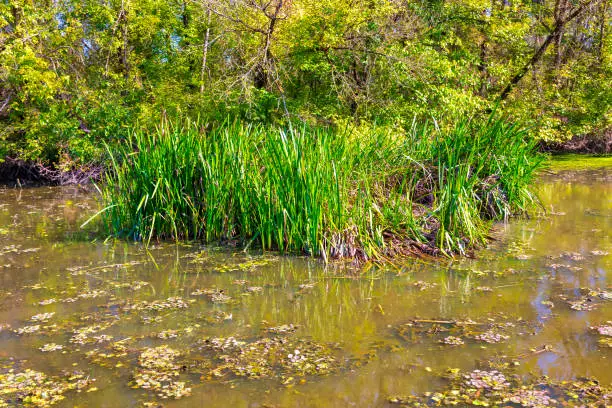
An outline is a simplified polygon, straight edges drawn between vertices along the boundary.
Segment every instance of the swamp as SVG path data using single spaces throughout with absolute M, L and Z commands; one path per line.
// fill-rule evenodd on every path
M 0 0 L 0 407 L 377 407 L 470 406 L 531 407 L 612 407 L 612 198 L 612 2 L 601 0 Z
M 254 250 L 239 250 L 187 242 L 153 242 L 149 245 L 118 239 L 102 239 L 82 224 L 100 209 L 97 193 L 79 186 L 0 188 L 0 406 L 184 407 L 199 406 L 264 407 L 328 407 L 459 406 L 609 406 L 612 402 L 612 284 L 612 173 L 609 158 L 581 159 L 553 160 L 553 166 L 540 172 L 534 187 L 542 207 L 524 216 L 493 224 L 489 243 L 470 257 L 421 257 L 358 265 Z

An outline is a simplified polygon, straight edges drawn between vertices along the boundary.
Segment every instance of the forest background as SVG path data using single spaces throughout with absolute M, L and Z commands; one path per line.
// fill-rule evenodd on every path
M 400 133 L 414 122 L 429 122 L 444 129 L 465 118 L 486 115 L 494 108 L 523 125 L 545 145 L 564 142 L 576 136 L 594 139 L 610 138 L 611 65 L 610 0 L 236 0 L 0 0 L 0 159 L 35 163 L 61 170 L 99 166 L 107 158 L 103 144 L 124 140 L 132 128 L 151 129 L 160 124 L 160 117 L 197 118 L 207 128 L 229 119 L 282 126 L 297 123 L 363 132 L 375 127 Z

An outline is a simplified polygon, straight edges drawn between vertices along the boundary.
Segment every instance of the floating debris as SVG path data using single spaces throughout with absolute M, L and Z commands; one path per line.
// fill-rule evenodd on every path
M 557 406 L 578 406 L 601 407 L 608 406 L 612 399 L 612 390 L 605 388 L 594 380 L 584 379 L 573 381 L 567 381 L 555 382 L 545 377 L 539 379 L 533 377 L 521 378 L 517 376 L 510 377 L 498 370 L 485 371 L 477 370 L 460 376 L 458 370 L 454 369 L 445 377 L 449 382 L 446 388 L 433 392 L 427 392 L 421 395 L 397 396 L 390 396 L 387 400 L 391 403 L 409 407 L 442 406 L 515 406 L 538 408 Z
M 422 291 L 433 288 L 437 286 L 437 283 L 433 283 L 422 281 L 416 281 L 418 282 L 414 282 L 412 285 Z
M 612 291 L 601 291 L 596 295 L 603 300 L 612 301 Z
M 149 302 L 145 301 L 127 307 L 133 310 L 138 310 L 161 311 L 175 309 L 181 309 L 188 308 L 188 303 L 184 301 L 181 297 L 170 297 L 165 300 L 161 300 Z
M 219 291 L 215 288 L 210 289 L 206 288 L 203 289 L 198 289 L 192 292 L 191 291 L 191 296 L 200 296 L 204 295 L 209 296 Z
M 180 336 L 190 334 L 200 327 L 197 323 L 196 325 L 190 326 L 183 329 L 179 329 L 175 330 L 170 329 L 159 332 L 154 337 L 165 340 L 178 338 Z
M 176 361 L 182 354 L 178 351 L 170 348 L 164 345 L 159 347 L 146 349 L 142 351 L 138 359 L 139 368 L 134 371 L 133 379 L 129 384 L 134 388 L 140 388 L 153 391 L 160 397 L 165 399 L 169 398 L 178 399 L 191 395 L 191 388 L 187 387 L 186 383 L 182 381 L 176 381 L 180 374 L 180 366 Z
M 165 330 L 154 336 L 160 339 L 168 339 L 177 338 L 179 335 L 179 331 L 177 330 Z
M 612 338 L 608 337 L 603 337 L 598 340 L 598 344 L 602 347 L 612 348 Z
M 29 369 L 19 372 L 15 372 L 12 370 L 5 374 L 0 374 L 0 406 L 8 406 L 3 404 L 3 399 L 6 401 L 18 401 L 20 406 L 26 405 L 40 407 L 48 407 L 64 399 L 64 394 L 73 390 L 79 391 L 85 389 L 95 380 L 91 379 L 80 372 L 72 373 L 63 378 L 57 377 L 49 377 L 44 373 Z
M 150 324 L 154 324 L 161 323 L 163 319 L 163 317 L 161 316 L 141 316 L 140 319 L 142 323 L 147 325 Z
M 260 293 L 263 291 L 263 287 L 257 286 L 250 286 L 246 288 L 246 291 L 249 293 Z
M 297 330 L 299 326 L 292 324 L 285 324 L 278 326 L 274 327 L 270 327 L 266 329 L 267 332 L 275 334 L 284 334 L 293 333 Z
M 597 305 L 593 303 L 588 299 L 578 299 L 580 300 L 573 301 L 569 301 L 567 302 L 570 307 L 570 309 L 578 311 L 591 311 L 597 308 Z
M 92 291 L 91 291 L 79 294 L 78 297 L 82 299 L 93 299 L 109 295 L 106 291 L 102 290 L 94 290 Z
M 30 334 L 40 331 L 41 326 L 39 325 L 28 325 L 30 326 L 25 326 L 14 330 L 15 333 L 19 335 Z
M 233 283 L 231 284 L 236 285 L 243 286 L 247 284 L 249 282 L 246 280 L 242 279 L 238 279 L 231 282 Z
M 498 371 L 488 371 L 474 370 L 474 371 L 466 375 L 465 376 L 467 386 L 473 388 L 479 389 L 496 390 L 498 391 L 510 387 L 510 384 L 504 375 Z
M 229 338 L 215 338 L 207 339 L 201 342 L 200 350 L 210 357 L 210 365 L 204 373 L 206 378 L 210 379 L 224 377 L 230 375 L 238 377 L 257 378 L 266 378 L 275 377 L 285 384 L 291 383 L 294 376 L 319 375 L 326 375 L 336 371 L 340 368 L 340 364 L 332 353 L 332 348 L 325 345 L 303 340 L 290 340 L 282 337 L 264 338 L 251 342 L 241 341 L 229 336 Z
M 528 260 L 534 257 L 532 256 L 534 255 L 526 254 L 520 254 L 515 256 L 515 259 L 520 260 Z
M 191 293 L 192 296 L 206 296 L 214 303 L 228 303 L 232 301 L 231 297 L 225 294 L 223 289 L 209 288 L 199 289 Z
M 491 344 L 498 343 L 508 340 L 510 336 L 505 335 L 492 331 L 487 331 L 487 332 L 474 336 L 474 340 L 475 339 L 482 342 L 489 343 Z
M 103 342 L 108 338 L 113 338 L 109 336 L 108 337 L 94 336 L 90 337 L 90 335 L 99 332 L 108 328 L 117 322 L 115 321 L 105 323 L 97 324 L 76 329 L 73 331 L 74 335 L 69 339 L 69 342 L 75 344 L 83 345 L 83 344 Z
M 104 335 L 92 336 L 92 338 L 95 343 L 99 344 L 112 341 L 115 338 L 113 337 L 114 336 L 102 334 Z
M 45 352 L 51 352 L 56 351 L 63 350 L 64 346 L 53 343 L 48 343 L 39 348 L 40 351 Z
M 559 256 L 562 258 L 568 259 L 574 261 L 582 261 L 586 258 L 583 255 L 577 252 L 564 252 Z
M 607 324 L 593 327 L 590 329 L 595 331 L 599 334 L 605 336 L 612 336 L 612 322 L 607 322 Z
M 519 405 L 523 407 L 534 407 L 532 408 L 549 406 L 557 404 L 557 401 L 551 398 L 547 391 L 530 389 L 522 389 L 517 391 L 512 395 L 504 399 L 504 402 L 511 402 Z
M 299 290 L 303 292 L 308 291 L 314 288 L 317 285 L 314 283 L 306 283 L 298 285 Z
M 448 336 L 441 340 L 441 343 L 448 345 L 463 345 L 464 343 L 463 339 L 462 339 L 459 337 L 452 336 Z
M 85 355 L 90 361 L 103 367 L 114 368 L 121 368 L 124 364 L 118 360 L 123 357 L 127 356 L 128 352 L 127 343 L 133 339 L 128 337 L 128 338 L 115 342 L 106 346 L 103 352 L 98 347 L 85 353 Z
M 220 292 L 216 292 L 211 295 L 210 296 L 210 300 L 214 303 L 228 303 L 232 301 L 231 297 L 224 294 L 223 291 L 218 291 Z
M 48 313 L 43 313 L 35 315 L 30 318 L 30 321 L 35 322 L 48 322 L 55 314 L 55 312 L 50 312 Z

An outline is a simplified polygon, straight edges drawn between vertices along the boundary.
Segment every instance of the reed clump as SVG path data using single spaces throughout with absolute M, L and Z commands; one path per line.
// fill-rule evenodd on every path
M 526 209 L 536 201 L 528 188 L 543 159 L 519 128 L 501 119 L 492 119 L 485 123 L 464 122 L 447 132 L 435 131 L 427 126 L 413 126 L 401 134 L 373 130 L 366 133 L 338 132 L 325 128 L 282 129 L 228 122 L 207 132 L 197 123 L 187 121 L 165 122 L 153 133 L 134 131 L 122 145 L 111 153 L 112 165 L 100 186 L 104 208 L 100 214 L 103 224 L 112 235 L 148 242 L 153 239 L 200 240 L 207 243 L 219 242 L 291 253 L 303 253 L 326 258 L 351 258 L 360 261 L 421 252 L 465 253 L 485 240 L 490 222 Z

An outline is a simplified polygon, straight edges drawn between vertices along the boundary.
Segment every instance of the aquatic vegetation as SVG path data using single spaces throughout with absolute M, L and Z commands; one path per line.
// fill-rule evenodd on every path
M 99 214 L 107 231 L 114 235 L 149 242 L 153 239 L 200 239 L 207 243 L 218 242 L 232 246 L 251 247 L 320 256 L 325 259 L 350 258 L 360 261 L 426 252 L 464 253 L 485 241 L 489 220 L 504 218 L 528 208 L 535 200 L 528 187 L 543 159 L 535 153 L 535 146 L 519 128 L 504 121 L 492 118 L 484 123 L 464 122 L 449 130 L 437 131 L 424 126 L 408 128 L 402 137 L 374 130 L 369 134 L 337 134 L 329 129 L 302 128 L 282 129 L 226 122 L 204 134 L 199 123 L 163 123 L 156 133 L 133 132 L 112 157 L 112 166 L 100 188 L 104 207 Z M 215 269 L 219 272 L 250 269 L 262 265 L 262 259 L 237 264 L 221 265 Z M 194 257 L 193 262 L 207 264 L 208 258 Z
M 63 350 L 64 346 L 53 343 L 48 343 L 39 348 L 40 351 L 45 352 L 51 352 L 56 351 Z
M 79 391 L 89 387 L 94 380 L 78 372 L 69 374 L 63 378 L 57 377 L 51 377 L 41 372 L 28 369 L 20 372 L 11 371 L 0 375 L 0 406 L 8 406 L 8 404 L 21 406 L 48 407 L 66 398 L 64 394 L 74 390 Z
M 464 343 L 463 339 L 462 339 L 459 337 L 452 336 L 448 336 L 441 340 L 441 343 L 448 345 L 463 345 Z
M 608 321 L 606 324 L 590 327 L 590 330 L 599 335 L 598 341 L 599 347 L 612 348 L 612 321 Z
M 513 394 L 504 399 L 513 403 L 518 404 L 523 407 L 544 407 L 558 404 L 557 401 L 552 398 L 547 391 L 542 390 L 526 389 L 522 389 L 517 391 Z
M 612 291 L 602 291 L 604 290 L 600 291 L 597 294 L 598 297 L 604 300 L 612 301 Z
M 21 327 L 12 331 L 19 335 L 35 333 L 39 331 L 41 327 L 40 325 L 31 325 L 27 326 Z
M 84 299 L 94 299 L 100 297 L 106 296 L 109 294 L 104 290 L 94 290 L 89 292 L 81 293 L 77 297 Z
M 211 302 L 216 303 L 229 303 L 233 300 L 231 296 L 226 295 L 223 289 L 212 288 L 206 289 L 198 289 L 192 292 L 191 291 L 191 296 L 206 296 Z
M 91 343 L 97 343 L 107 341 L 111 339 L 111 337 L 103 336 L 105 337 L 95 336 L 91 336 L 91 335 L 107 329 L 118 322 L 115 320 L 104 323 L 96 324 L 79 328 L 73 331 L 73 336 L 69 340 L 70 343 L 81 345 Z
M 589 288 L 580 288 L 577 295 L 574 290 L 566 294 L 560 294 L 559 298 L 565 302 L 572 310 L 579 311 L 591 311 L 598 308 L 607 301 L 608 301 L 612 298 L 609 291 Z
M 153 391 L 160 397 L 165 399 L 169 398 L 178 399 L 191 395 L 191 388 L 187 387 L 186 382 L 175 380 L 179 377 L 181 367 L 176 361 L 181 355 L 181 353 L 166 346 L 162 346 L 154 348 L 149 348 L 142 351 L 138 359 L 139 368 L 134 371 L 133 378 L 130 385 L 135 388 L 140 388 Z
M 154 337 L 165 340 L 174 339 L 183 336 L 195 333 L 196 330 L 200 328 L 200 324 L 194 324 L 193 326 L 189 326 L 181 329 L 168 329 L 152 335 Z
M 486 371 L 477 370 L 465 375 L 466 385 L 471 388 L 500 391 L 511 386 L 504 375 L 498 371 Z
M 190 293 L 192 297 L 193 296 L 200 296 L 204 295 L 206 296 L 210 296 L 219 291 L 219 289 L 213 288 L 211 289 L 198 289 Z
M 599 334 L 605 336 L 611 336 L 612 338 L 612 322 L 608 322 L 608 324 L 599 326 L 591 327 L 591 329 L 596 331 Z
M 130 337 L 106 345 L 104 349 L 95 348 L 86 352 L 85 355 L 89 360 L 89 361 L 102 367 L 113 368 L 117 369 L 124 366 L 124 364 L 121 360 L 128 355 L 128 345 L 134 340 Z
M 396 398 L 414 406 L 479 405 L 515 407 L 554 400 L 549 406 L 612 406 L 604 397 L 611 375 L 605 367 L 612 345 L 609 317 L 610 295 L 609 280 L 610 258 L 590 254 L 590 249 L 610 250 L 605 228 L 593 233 L 590 229 L 602 219 L 582 213 L 582 200 L 562 218 L 547 219 L 533 218 L 495 227 L 502 231 L 485 251 L 486 257 L 400 261 L 347 271 L 345 262 L 325 264 L 315 259 L 274 256 L 274 262 L 250 268 L 246 262 L 261 258 L 248 252 L 169 242 L 150 247 L 118 240 L 83 242 L 67 245 L 43 236 L 30 238 L 30 229 L 9 232 L 30 245 L 43 247 L 38 253 L 8 254 L 0 262 L 15 265 L 0 271 L 8 279 L 0 294 L 0 374 L 34 369 L 59 382 L 77 369 L 97 378 L 100 395 L 93 394 L 95 385 L 68 392 L 58 405 L 96 406 L 102 403 L 128 406 L 147 401 L 151 406 L 238 405 L 244 400 L 264 406 L 371 406 L 382 405 L 380 391 L 416 393 Z M 166 368 L 178 367 L 178 376 L 142 366 L 140 357 L 159 347 L 161 361 L 171 361 Z M 505 251 L 508 234 L 532 245 L 516 245 L 534 258 L 519 262 Z M 604 195 L 585 190 L 593 212 L 606 203 Z M 578 376 L 588 371 L 601 382 L 577 380 L 559 383 L 558 377 Z M 598 311 L 572 312 L 567 301 L 596 305 Z M 558 255 L 567 248 L 581 253 L 585 259 L 578 262 Z M 559 230 L 570 231 L 575 223 L 580 231 L 566 241 Z M 19 334 L 12 330 L 39 324 L 37 332 Z M 212 296 L 219 293 L 232 298 L 228 303 L 213 303 Z M 0 396 L 11 407 L 27 405 L 12 397 Z M 219 273 L 224 263 L 246 265 Z M 445 345 L 447 338 L 461 339 L 466 345 Z M 23 190 L 23 200 L 41 202 L 31 199 L 31 192 Z M 545 370 L 552 378 L 530 377 Z M 466 370 L 445 372 L 449 365 Z M 51 299 L 56 301 L 42 306 L 37 302 Z M 203 347 L 207 337 L 212 345 Z M 37 214 L 30 221 L 39 223 Z
M 487 331 L 487 332 L 474 336 L 474 340 L 475 339 L 482 342 L 489 343 L 499 343 L 509 339 L 511 337 L 509 336 L 498 333 L 494 331 Z
M 254 379 L 259 378 L 275 377 L 284 383 L 290 378 L 297 376 L 318 375 L 316 376 L 326 375 L 338 371 L 343 365 L 334 357 L 331 346 L 299 339 L 288 339 L 283 337 L 263 338 L 250 342 L 230 338 L 210 338 L 201 342 L 199 349 L 210 358 L 210 365 L 203 374 L 209 379 L 225 377 L 229 375 Z
M 266 328 L 266 331 L 270 333 L 277 334 L 285 334 L 294 333 L 299 327 L 299 326 L 292 324 L 284 324 L 279 326 L 271 327 Z
M 413 286 L 417 288 L 422 291 L 425 290 L 436 287 L 437 285 L 437 283 L 421 281 L 418 281 L 413 283 Z
M 260 293 L 263 291 L 263 287 L 259 286 L 249 286 L 245 288 L 248 293 Z
M 566 259 L 574 261 L 582 261 L 586 258 L 580 253 L 576 252 L 571 252 L 568 251 L 561 253 L 560 257 Z
M 585 379 L 555 382 L 547 378 L 509 376 L 497 370 L 489 371 L 476 370 L 459 376 L 454 369 L 451 375 L 443 376 L 447 383 L 446 388 L 433 392 L 426 392 L 421 395 L 399 396 L 391 396 L 387 399 L 390 403 L 408 407 L 441 406 L 515 406 L 535 408 L 542 408 L 554 406 L 607 406 L 612 400 L 612 390 L 605 387 L 593 380 Z
M 599 339 L 598 340 L 598 344 L 602 347 L 612 348 L 612 339 L 608 337 L 603 337 Z
M 398 337 L 409 343 L 421 343 L 430 341 L 453 346 L 463 345 L 467 342 L 475 342 L 492 344 L 504 342 L 510 339 L 511 335 L 518 336 L 532 330 L 536 323 L 523 320 L 509 321 L 505 316 L 496 316 L 495 318 L 491 317 L 482 322 L 478 322 L 470 320 L 419 319 L 397 326 L 394 330 Z
M 232 299 L 230 296 L 226 295 L 221 291 L 217 291 L 210 295 L 210 300 L 214 303 L 228 303 L 232 301 Z
M 570 307 L 572 310 L 581 311 L 589 311 L 594 310 L 597 306 L 596 304 L 590 303 L 589 304 L 590 300 L 586 299 L 578 299 L 580 300 L 573 301 L 569 301 L 567 302 Z
M 158 300 L 150 302 L 144 301 L 132 305 L 127 307 L 127 309 L 136 310 L 156 311 L 160 311 L 176 309 L 184 309 L 189 307 L 187 302 L 183 298 L 179 297 L 170 297 L 165 300 Z
M 30 318 L 30 321 L 35 322 L 48 322 L 55 314 L 55 312 L 51 312 L 49 313 L 44 313 L 35 315 Z

